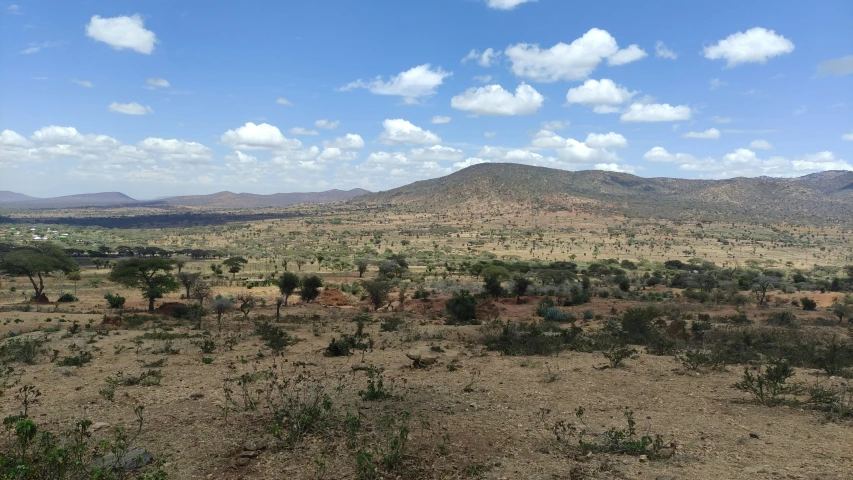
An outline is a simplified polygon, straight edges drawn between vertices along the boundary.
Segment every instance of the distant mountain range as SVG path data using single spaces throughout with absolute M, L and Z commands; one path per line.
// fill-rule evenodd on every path
M 231 208 L 238 209 L 286 206 L 303 203 L 324 203 L 345 201 L 371 192 L 363 189 L 353 189 L 348 191 L 334 190 L 319 192 L 280 193 L 268 195 L 260 195 L 244 193 L 221 192 L 208 195 L 180 196 L 148 201 L 140 201 L 118 192 L 111 192 L 84 194 L 47 198 L 39 198 L 9 191 L 0 191 L 0 207 L 15 209 L 31 209 L 130 206 L 169 206 Z
M 667 178 L 644 178 L 629 174 L 594 170 L 577 172 L 507 163 L 492 163 L 472 166 L 444 177 L 417 182 L 391 190 L 364 195 L 351 201 L 369 204 L 406 204 L 419 209 L 445 209 L 452 207 L 459 209 L 461 205 L 497 205 L 503 202 L 530 203 L 547 208 L 577 207 L 638 217 L 731 220 L 741 218 L 754 220 L 769 219 L 811 223 L 841 222 L 853 224 L 853 171 L 829 171 L 793 178 L 736 178 L 721 180 L 702 180 Z

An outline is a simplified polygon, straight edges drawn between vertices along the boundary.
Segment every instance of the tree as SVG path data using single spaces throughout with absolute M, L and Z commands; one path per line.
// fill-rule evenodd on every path
M 178 281 L 182 284 L 186 291 L 185 298 L 191 298 L 191 290 L 193 286 L 198 280 L 200 276 L 200 273 L 178 272 L 177 277 Z
M 221 265 L 214 264 L 210 264 L 210 268 L 212 272 L 216 277 L 221 276 L 223 272 L 222 267 Z
M 300 280 L 296 274 L 291 272 L 286 272 L 280 276 L 277 282 L 277 285 L 284 300 L 284 306 L 287 306 L 289 296 L 290 296 L 299 288 Z
M 375 311 L 388 302 L 389 295 L 391 288 L 391 283 L 385 280 L 377 279 L 375 280 L 366 280 L 361 282 Z
M 44 290 L 44 277 L 54 272 L 60 272 L 66 274 L 79 270 L 79 266 L 61 247 L 48 243 L 32 246 L 14 247 L 0 257 L 0 270 L 12 275 L 23 275 L 28 277 L 34 289 L 34 298 L 42 297 Z
M 516 296 L 516 304 L 520 303 L 520 298 L 525 295 L 532 282 L 528 278 L 521 276 L 516 276 L 513 281 L 512 294 Z
M 221 331 L 221 321 L 222 315 L 231 311 L 234 307 L 234 299 L 230 297 L 224 297 L 221 295 L 217 295 L 213 300 L 210 305 L 210 310 L 217 315 L 217 323 L 219 331 Z
M 453 295 L 453 297 L 446 302 L 446 311 L 450 317 L 449 324 L 459 325 L 475 323 L 476 319 L 476 309 L 477 303 L 475 298 L 466 291 L 462 291 Z
M 74 294 L 76 297 L 77 293 L 77 282 L 81 280 L 81 275 L 79 270 L 77 270 L 69 273 L 66 278 L 71 281 L 74 282 Z
M 830 309 L 833 314 L 839 318 L 839 323 L 843 322 L 844 318 L 850 319 L 853 315 L 853 295 L 849 294 L 840 299 L 837 297 L 835 298 Z
M 187 262 L 185 258 L 177 258 L 179 259 L 175 259 L 175 264 L 177 271 L 178 275 L 180 275 L 182 271 L 182 269 L 186 264 Z
M 320 293 L 320 289 L 323 285 L 322 279 L 316 275 L 309 275 L 302 278 L 301 285 L 300 296 L 302 300 L 309 303 L 317 298 Z
M 765 275 L 761 275 L 755 279 L 751 287 L 751 289 L 755 295 L 757 303 L 760 306 L 765 305 L 768 291 L 772 290 L 780 285 L 780 281 L 778 277 Z
M 192 285 L 190 290 L 190 294 L 189 298 L 196 299 L 200 305 L 204 305 L 205 300 L 210 298 L 212 295 L 212 290 L 210 284 L 199 277 Z
M 109 274 L 108 279 L 127 287 L 139 289 L 148 301 L 148 312 L 154 311 L 154 303 L 156 299 L 161 298 L 167 293 L 176 292 L 181 286 L 170 274 L 173 268 L 173 261 L 162 257 L 146 257 L 144 258 L 132 258 L 118 262 Z
M 295 263 L 297 264 L 298 270 L 299 271 L 301 271 L 301 269 L 308 261 L 308 260 L 302 257 L 298 257 L 297 259 L 296 257 Z
M 361 258 L 355 260 L 355 265 L 358 272 L 359 278 L 362 278 L 364 273 L 366 272 L 371 262 L 367 259 Z
M 257 301 L 254 296 L 250 293 L 240 293 L 236 298 L 239 303 L 239 310 L 244 314 L 244 319 L 248 319 L 249 314 L 252 309 L 254 309 L 257 304 Z
M 245 258 L 237 256 L 229 258 L 223 261 L 223 265 L 227 268 L 229 273 L 232 273 L 232 280 L 235 280 L 235 275 L 241 271 L 248 262 Z
M 492 297 L 500 297 L 504 295 L 504 290 L 501 284 L 502 281 L 509 278 L 509 272 L 505 267 L 497 266 L 489 266 L 481 271 L 480 274 L 484 280 L 484 289 L 487 294 Z
M 392 260 L 384 260 L 379 263 L 379 268 L 378 266 L 380 276 L 385 277 L 396 277 L 402 271 L 400 265 L 396 261 Z

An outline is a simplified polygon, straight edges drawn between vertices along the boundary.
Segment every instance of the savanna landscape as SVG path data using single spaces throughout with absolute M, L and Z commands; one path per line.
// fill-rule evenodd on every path
M 792 180 L 679 181 L 600 172 L 562 172 L 511 164 L 478 165 L 446 177 L 338 202 L 250 208 L 198 205 L 130 205 L 7 209 L 0 221 L 0 322 L 4 435 L 0 466 L 4 478 L 277 478 L 688 479 L 739 478 L 850 479 L 853 438 L 853 257 L 850 172 L 830 172 Z

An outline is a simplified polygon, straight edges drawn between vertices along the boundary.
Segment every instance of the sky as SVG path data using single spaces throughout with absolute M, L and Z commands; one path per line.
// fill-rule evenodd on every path
M 643 177 L 726 178 L 741 176 L 798 176 L 826 170 L 853 170 L 853 1 L 741 1 L 570 2 L 562 0 L 309 0 L 233 2 L 146 0 L 0 0 L 0 188 L 41 197 L 116 190 L 140 199 L 223 191 L 265 193 L 361 188 L 378 191 L 444 175 L 481 162 L 512 162 L 570 170 L 598 169 L 632 173 Z

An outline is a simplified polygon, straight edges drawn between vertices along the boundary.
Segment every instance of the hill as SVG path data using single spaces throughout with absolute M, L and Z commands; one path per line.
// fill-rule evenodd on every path
M 774 219 L 796 222 L 833 221 L 853 224 L 853 172 L 824 172 L 791 179 L 766 177 L 717 180 L 702 180 L 667 178 L 645 178 L 629 174 L 594 170 L 574 172 L 548 168 L 506 163 L 476 165 L 444 177 L 417 182 L 391 190 L 357 197 L 353 202 L 379 204 L 408 204 L 415 207 L 444 209 L 466 203 L 512 202 L 521 204 L 530 203 L 547 208 L 583 207 L 635 216 L 692 219 L 698 218 L 709 219 Z
M 45 198 L 32 197 L 14 192 L 4 192 L 0 197 L 0 206 L 12 208 L 66 208 L 96 206 L 118 206 L 139 203 L 138 201 L 120 192 L 109 192 L 82 194 Z
M 303 203 L 326 203 L 350 200 L 358 196 L 371 193 L 363 189 L 354 189 L 346 191 L 335 189 L 321 192 L 311 192 L 281 193 L 266 195 L 243 193 L 236 194 L 226 191 L 208 195 L 187 196 L 175 197 L 160 200 L 159 203 L 175 206 L 233 208 L 256 208 L 286 206 Z

